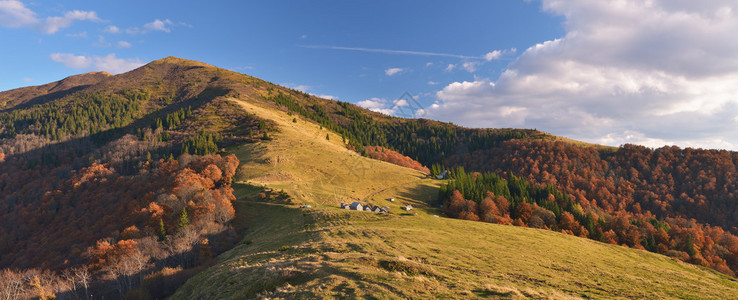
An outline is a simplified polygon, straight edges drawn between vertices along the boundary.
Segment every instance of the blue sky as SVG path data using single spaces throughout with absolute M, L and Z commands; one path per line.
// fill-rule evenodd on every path
M 738 149 L 738 44 L 733 34 L 738 31 L 738 5 L 732 1 L 638 1 L 634 0 L 448 1 L 190 1 L 34 1 L 0 0 L 0 64 L 0 90 L 52 82 L 73 74 L 99 70 L 121 73 L 161 57 L 174 56 L 201 61 L 318 95 L 352 102 L 377 111 L 398 115 L 405 113 L 476 127 L 515 127 L 532 128 L 587 141 L 608 144 L 637 143 L 655 147 L 670 143 L 685 146 Z M 396 100 L 406 92 L 415 97 L 417 104 Z

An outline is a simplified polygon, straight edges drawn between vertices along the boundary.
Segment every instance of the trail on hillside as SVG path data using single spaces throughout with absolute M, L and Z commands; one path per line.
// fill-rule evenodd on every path
M 421 179 L 417 179 L 410 181 L 394 185 L 382 188 L 374 191 L 370 193 L 360 201 L 365 203 L 372 197 L 387 190 L 395 188 L 406 185 L 412 183 L 419 182 L 427 178 L 419 178 Z

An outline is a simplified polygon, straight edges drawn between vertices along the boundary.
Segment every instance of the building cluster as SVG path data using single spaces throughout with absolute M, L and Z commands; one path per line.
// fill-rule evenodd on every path
M 358 202 L 354 202 L 350 204 L 342 203 L 341 203 L 340 207 L 344 209 L 351 210 L 365 211 L 381 213 L 383 212 L 388 213 L 389 211 L 389 207 L 382 207 L 370 205 L 371 204 L 363 205 Z

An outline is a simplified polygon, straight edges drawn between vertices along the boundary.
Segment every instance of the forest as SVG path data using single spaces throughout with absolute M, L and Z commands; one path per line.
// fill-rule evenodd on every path
M 130 293 L 142 293 L 155 296 L 166 290 L 165 286 L 151 290 L 141 288 L 147 281 L 161 280 L 165 273 L 171 275 L 207 262 L 211 257 L 229 248 L 237 236 L 228 225 L 235 212 L 231 203 L 235 199 L 230 184 L 238 165 L 238 159 L 233 155 L 222 157 L 218 155 L 194 156 L 184 154 L 178 160 L 146 162 L 137 175 L 122 175 L 104 164 L 95 164 L 71 173 L 71 178 L 57 183 L 43 195 L 39 202 L 4 201 L 1 209 L 0 240 L 5 241 L 0 248 L 0 265 L 17 267 L 23 271 L 5 270 L 0 278 L 5 283 L 17 282 L 16 296 L 20 298 L 57 294 L 71 293 L 80 298 L 89 295 L 121 297 Z M 14 179 L 4 178 L 3 185 L 15 185 Z
M 0 290 L 9 298 L 60 298 L 87 299 L 91 293 L 97 298 L 162 298 L 170 294 L 190 276 L 211 263 L 214 256 L 231 247 L 237 236 L 229 224 L 234 215 L 231 182 L 239 163 L 235 156 L 220 156 L 219 151 L 230 144 L 259 141 L 261 136 L 274 129 L 274 123 L 246 112 L 222 97 L 220 89 L 204 86 L 206 82 L 196 78 L 208 73 L 184 73 L 180 75 L 146 82 L 146 76 L 111 77 L 109 83 L 68 93 L 53 101 L 22 103 L 0 111 L 0 262 Z M 169 73 L 170 66 L 156 66 L 150 73 Z M 185 74 L 200 84 L 177 85 L 178 81 L 186 80 Z
M 738 270 L 738 243 L 736 217 L 738 205 L 734 198 L 738 190 L 735 173 L 738 156 L 735 152 L 672 147 L 654 149 L 626 144 L 614 152 L 603 152 L 559 142 L 513 140 L 502 143 L 499 147 L 448 158 L 445 164 L 461 166 L 449 173 L 453 180 L 440 191 L 448 215 L 465 219 L 549 229 L 601 241 L 660 253 L 685 261 L 712 268 L 733 277 Z M 482 172 L 465 173 L 464 168 Z

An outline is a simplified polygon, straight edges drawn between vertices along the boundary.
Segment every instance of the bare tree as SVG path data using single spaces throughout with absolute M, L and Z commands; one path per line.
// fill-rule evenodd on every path
M 86 266 L 80 266 L 72 268 L 65 269 L 62 276 L 69 286 L 70 292 L 75 299 L 91 299 L 91 295 L 89 293 L 89 289 L 91 281 L 91 274 Z
M 8 269 L 0 270 L 0 299 L 4 300 L 8 300 L 19 299 L 21 295 L 25 292 L 24 283 L 24 279 L 23 274 L 12 271 Z
M 147 268 L 150 257 L 144 254 L 141 250 L 137 248 L 132 253 L 122 256 L 114 258 L 111 263 L 105 269 L 110 277 L 114 280 L 116 289 L 122 297 L 128 291 L 141 284 L 143 276 L 143 271 Z

